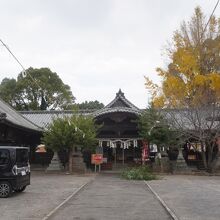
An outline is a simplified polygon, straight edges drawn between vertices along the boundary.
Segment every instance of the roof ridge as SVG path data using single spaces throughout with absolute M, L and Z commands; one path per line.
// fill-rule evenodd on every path
M 46 114 L 50 114 L 57 113 L 55 114 L 69 113 L 73 113 L 76 111 L 72 110 L 25 110 L 23 111 L 18 111 L 22 114 L 41 114 L 41 113 Z M 83 112 L 87 113 L 88 111 L 88 113 L 93 112 L 98 110 L 100 109 L 80 109 L 82 110 L 77 110 L 76 113 L 79 112 Z
M 140 109 L 136 106 L 126 98 L 124 94 L 121 90 L 120 88 L 118 93 L 116 93 L 116 97 L 108 104 L 104 107 L 104 109 L 106 108 L 110 108 L 110 106 L 111 106 L 119 99 L 120 99 L 132 109 L 134 109 L 138 110 Z

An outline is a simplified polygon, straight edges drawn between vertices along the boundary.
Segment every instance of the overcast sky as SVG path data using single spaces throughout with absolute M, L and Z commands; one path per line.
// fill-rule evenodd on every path
M 127 98 L 140 108 L 146 107 L 150 96 L 144 86 L 144 75 L 152 78 L 155 82 L 159 82 L 155 68 L 166 66 L 167 62 L 166 58 L 163 54 L 163 50 L 167 43 L 171 39 L 173 31 L 177 29 L 183 20 L 189 20 L 196 6 L 200 5 L 206 14 L 210 15 L 216 3 L 216 0 L 0 0 L 0 38 L 6 43 L 26 68 L 31 66 L 35 68 L 48 67 L 59 75 L 65 84 L 69 85 L 78 102 L 89 100 L 97 100 L 107 105 L 114 97 L 120 87 Z M 0 45 L 0 82 L 4 77 L 16 78 L 21 69 L 4 47 Z M 220 17 L 220 5 L 215 14 Z

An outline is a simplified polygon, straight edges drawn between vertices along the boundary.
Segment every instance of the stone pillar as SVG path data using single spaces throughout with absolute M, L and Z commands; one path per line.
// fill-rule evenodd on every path
M 46 172 L 49 171 L 59 171 L 63 170 L 63 167 L 58 156 L 57 152 L 54 152 L 53 158 L 52 158 L 51 162 L 46 170 Z

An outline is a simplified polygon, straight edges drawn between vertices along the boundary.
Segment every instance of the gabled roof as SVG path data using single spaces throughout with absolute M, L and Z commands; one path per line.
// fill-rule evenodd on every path
M 123 93 L 120 88 L 117 94 L 116 92 L 116 97 L 107 105 L 102 109 L 95 112 L 94 111 L 94 116 L 97 117 L 101 115 L 108 114 L 106 113 L 121 112 L 125 112 L 137 114 L 137 115 L 141 113 L 141 110 L 133 104 L 127 99 L 125 97 L 124 93 Z
M 126 99 L 124 94 L 121 90 L 120 88 L 117 94 L 116 92 L 116 96 L 115 99 L 110 102 L 109 104 L 104 107 L 104 108 L 108 108 L 121 107 L 130 108 L 135 110 L 139 110 L 139 108 L 138 108 L 127 99 Z
M 6 103 L 2 100 L 0 98 L 0 120 L 4 120 L 4 121 L 14 125 L 17 127 L 28 129 L 36 131 L 41 131 L 41 128 L 40 128 L 34 124 L 30 121 L 25 118 L 19 113 Z

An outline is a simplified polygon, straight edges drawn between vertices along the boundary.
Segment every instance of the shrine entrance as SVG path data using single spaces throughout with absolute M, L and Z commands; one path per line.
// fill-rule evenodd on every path
M 114 100 L 109 104 L 100 110 L 95 113 L 95 118 L 96 124 L 100 125 L 101 127 L 97 137 L 99 141 L 99 145 L 97 149 L 97 153 L 103 153 L 104 160 L 104 164 L 108 164 L 105 166 L 114 167 L 128 164 L 141 163 L 141 156 L 142 142 L 139 136 L 138 127 L 138 118 L 141 111 L 135 106 L 125 98 L 124 94 L 119 90 Z
M 114 167 L 119 167 L 132 165 L 141 163 L 141 158 L 142 142 L 141 140 L 133 139 L 108 139 L 103 139 L 99 140 L 99 152 L 103 154 L 105 164 L 106 163 L 111 163 L 113 168 Z

